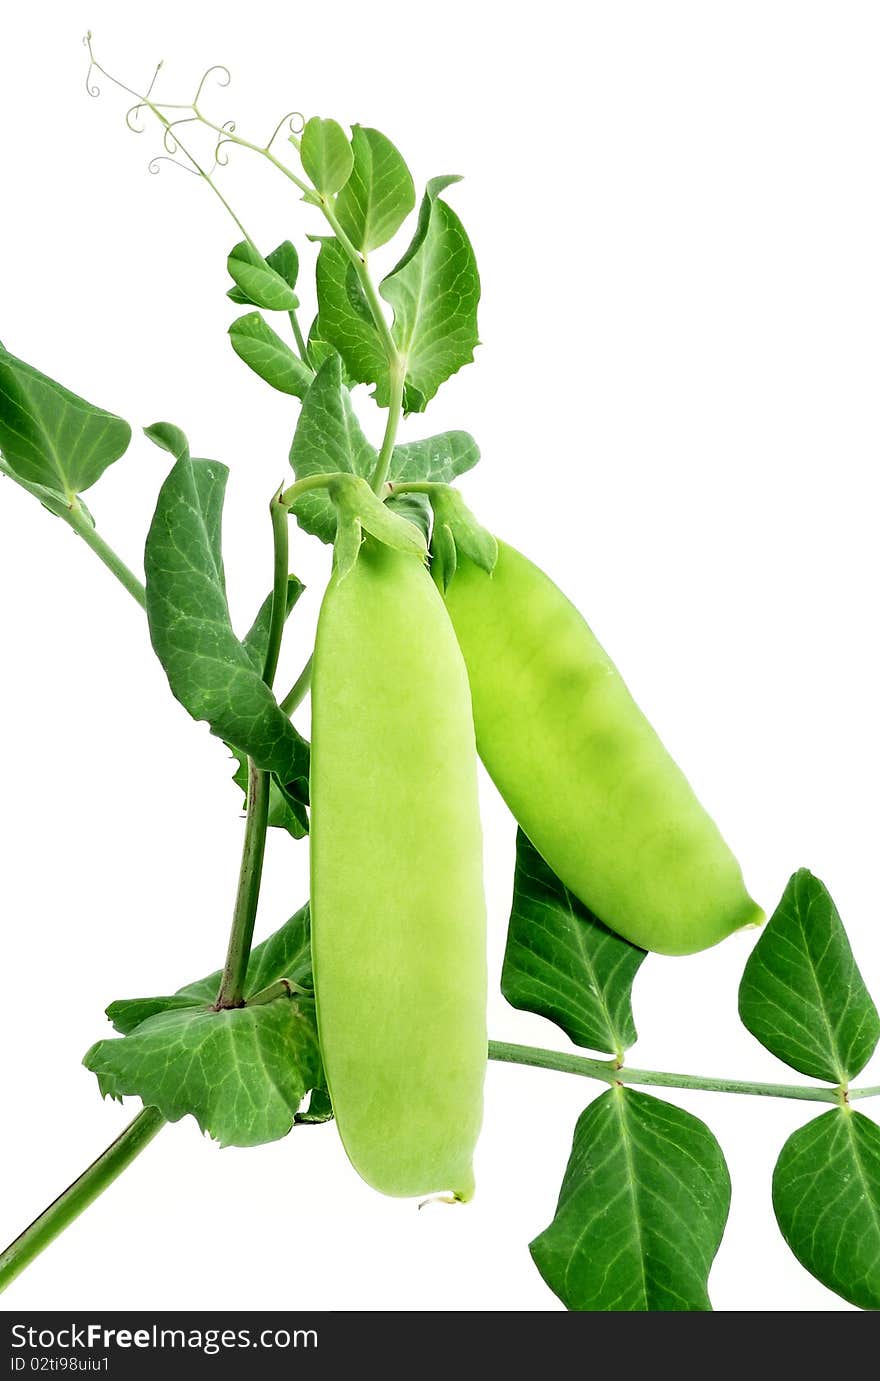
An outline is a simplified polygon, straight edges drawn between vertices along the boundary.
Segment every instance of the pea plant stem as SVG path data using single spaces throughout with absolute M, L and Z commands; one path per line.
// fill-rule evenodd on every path
M 281 501 L 281 490 L 272 499 L 270 508 L 273 536 L 273 585 L 270 624 L 263 670 L 263 680 L 271 689 L 275 679 L 287 612 L 287 593 L 289 570 L 289 511 Z
M 842 1100 L 838 1088 L 810 1085 L 788 1085 L 716 1078 L 615 1066 L 615 1062 L 600 1061 L 588 1057 L 497 1041 L 489 1041 L 489 1058 L 501 1062 L 519 1064 L 573 1074 L 602 1081 L 612 1085 L 619 1083 L 802 1100 L 838 1104 Z M 850 1089 L 846 1096 L 850 1100 L 880 1095 L 880 1088 Z
M 218 1010 L 243 1006 L 243 990 L 253 935 L 259 897 L 268 822 L 270 783 L 270 773 L 259 769 L 248 759 L 248 782 L 247 815 L 238 886 L 226 959 L 215 1005 Z
M 0 1255 L 0 1293 L 134 1161 L 166 1123 L 156 1108 L 145 1108 L 108 1148 Z M 568 1053 L 490 1040 L 488 1052 L 490 1060 L 547 1069 L 593 1079 L 609 1084 L 630 1084 L 781 1098 L 836 1104 L 841 1102 L 840 1090 L 831 1087 L 771 1084 L 635 1069 Z M 848 1089 L 847 1102 L 880 1095 L 880 1086 Z M 264 1002 L 283 996 L 284 983 L 276 984 L 256 996 Z
M 389 364 L 390 376 L 390 386 L 389 407 L 384 436 L 371 482 L 373 492 L 380 496 L 387 480 L 401 414 L 405 376 L 405 367 L 403 361 L 395 354 L 394 362 Z
M 310 655 L 300 674 L 288 693 L 280 702 L 281 709 L 290 717 L 302 702 L 310 689 L 313 667 L 313 655 Z
M 103 1193 L 149 1144 L 165 1124 L 165 1118 L 154 1108 L 145 1108 L 122 1133 L 83 1173 L 12 1242 L 0 1256 L 0 1293 L 92 1203 Z
M 69 502 L 38 485 L 32 484 L 17 474 L 4 460 L 0 458 L 0 472 L 38 499 L 50 511 L 66 523 L 98 557 L 142 608 L 146 605 L 144 585 L 119 556 L 99 534 L 76 499 Z

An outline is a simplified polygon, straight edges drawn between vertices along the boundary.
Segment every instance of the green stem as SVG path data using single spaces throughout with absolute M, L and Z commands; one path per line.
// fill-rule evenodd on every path
M 311 365 L 307 344 L 303 336 L 295 309 L 291 309 L 288 314 L 298 352 L 302 361 L 309 366 Z
M 417 493 L 430 495 L 441 490 L 449 490 L 450 486 L 446 483 L 434 481 L 395 481 L 387 486 L 391 494 L 398 494 Z
M 97 1198 L 134 1160 L 165 1125 L 165 1119 L 156 1108 L 146 1107 L 133 1121 L 93 1163 L 7 1247 L 0 1257 L 0 1293 Z
M 239 1007 L 243 1004 L 243 992 L 252 942 L 260 889 L 268 823 L 270 787 L 270 774 L 257 768 L 250 758 L 248 764 L 248 807 L 238 887 L 226 959 L 215 1006 L 218 1010 Z
M 313 654 L 305 664 L 299 676 L 285 697 L 280 703 L 280 708 L 290 717 L 303 700 L 310 689 L 313 667 Z
M 68 502 L 52 492 L 19 476 L 4 460 L 0 459 L 0 471 L 36 498 L 51 512 L 63 520 L 91 549 L 141 607 L 145 608 L 145 586 L 95 529 L 75 496 Z
M 393 337 L 377 290 L 370 275 L 365 257 L 358 251 L 338 220 L 330 199 L 322 196 L 319 201 L 321 209 L 337 240 L 353 266 L 382 342 L 385 355 L 390 368 L 400 360 L 398 349 Z
M 271 689 L 275 678 L 287 613 L 287 600 L 289 569 L 289 510 L 281 502 L 281 491 L 273 499 L 270 506 L 273 534 L 274 559 L 272 604 L 268 637 L 263 670 L 263 680 Z
M 400 358 L 396 357 L 394 362 L 389 364 L 390 397 L 385 432 L 374 472 L 370 482 L 374 492 L 379 496 L 387 480 L 401 413 L 405 376 L 405 368 Z
M 299 497 L 303 494 L 316 489 L 327 488 L 336 480 L 344 480 L 351 481 L 351 473 L 330 472 L 310 475 L 296 481 L 280 494 L 278 502 L 288 509 L 294 505 Z
M 619 1068 L 614 1063 L 566 1053 L 496 1041 L 489 1041 L 489 1059 L 554 1070 L 600 1080 L 609 1084 L 631 1084 L 814 1101 L 836 1104 L 841 1100 L 837 1088 L 762 1083 L 637 1069 L 627 1067 Z M 849 1089 L 849 1100 L 879 1095 L 880 1088 Z

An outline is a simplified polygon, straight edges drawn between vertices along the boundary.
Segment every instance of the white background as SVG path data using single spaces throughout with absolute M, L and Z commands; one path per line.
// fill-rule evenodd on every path
M 159 0 L 146 8 L 94 0 L 10 10 L 0 52 L 3 196 L 0 336 L 9 348 L 136 426 L 167 418 L 187 429 L 196 452 L 231 464 L 225 543 L 233 615 L 244 628 L 270 581 L 266 501 L 284 476 L 296 404 L 252 377 L 228 347 L 225 254 L 239 235 L 204 185 L 172 168 L 146 175 L 158 138 L 125 131 L 125 99 L 105 81 L 101 100 L 87 99 L 82 31 L 91 24 L 101 60 L 139 87 L 165 56 L 160 95 L 186 101 L 209 62 L 229 62 L 235 85 L 204 103 L 261 141 L 288 107 L 376 125 L 398 142 L 418 180 L 450 170 L 467 176 L 450 194 L 472 235 L 482 272 L 481 350 L 406 435 L 464 426 L 478 437 L 485 459 L 463 488 L 477 515 L 543 565 L 582 608 L 740 856 L 753 891 L 770 910 L 794 868 L 807 864 L 832 888 L 866 976 L 880 992 L 875 855 L 880 830 L 877 623 L 880 24 L 876 5 L 795 3 L 446 4 L 212 5 L 210 16 Z M 112 1138 L 137 1108 L 102 1103 L 80 1055 L 108 1029 L 101 1010 L 112 997 L 167 991 L 219 964 L 224 948 L 243 825 L 224 750 L 172 700 L 136 606 L 71 533 L 9 482 L 0 486 L 3 939 L 1 1239 L 8 1240 Z M 492 1066 L 473 1206 L 424 1210 L 372 1194 L 348 1167 L 331 1125 L 255 1150 L 218 1152 L 189 1119 L 163 1132 L 138 1163 L 3 1297 L 6 1309 L 161 1307 L 548 1310 L 561 1307 L 532 1268 L 526 1244 L 551 1218 L 576 1116 L 599 1088 L 570 1076 Z M 710 1286 L 719 1311 L 845 1310 L 791 1258 L 771 1218 L 770 1170 L 785 1137 L 812 1114 L 805 1103 L 669 1093 L 712 1125 L 731 1164 L 734 1204 Z M 691 959 L 649 959 L 636 982 L 637 1065 L 772 1080 L 788 1077 L 737 1023 L 736 989 L 753 934 Z M 137 433 L 129 453 L 88 497 L 101 529 L 135 567 L 167 459 Z M 262 247 L 321 228 L 280 177 L 235 150 L 222 183 Z M 484 797 L 492 972 L 499 973 L 511 883 L 514 825 L 487 782 Z M 275 929 L 306 897 L 306 846 L 272 835 L 259 931 Z M 306 657 L 328 553 L 295 532 L 292 564 L 310 586 L 284 652 L 284 680 Z M 495 993 L 489 1020 L 494 1037 L 569 1048 L 551 1024 L 510 1010 Z M 375 438 L 380 420 L 362 389 L 361 416 Z

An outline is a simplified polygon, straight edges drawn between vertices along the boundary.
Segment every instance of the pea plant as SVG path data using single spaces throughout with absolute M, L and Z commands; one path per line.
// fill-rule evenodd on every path
M 418 202 L 409 168 L 395 145 L 376 129 L 290 114 L 263 144 L 207 113 L 205 90 L 230 81 L 226 68 L 209 68 L 189 103 L 158 99 L 159 69 L 142 93 L 120 82 L 97 62 L 88 36 L 90 95 L 104 78 L 128 93 L 133 130 L 155 119 L 165 152 L 198 176 L 237 224 L 226 265 L 233 351 L 270 387 L 298 401 L 289 484 L 267 499 L 274 583 L 243 637 L 231 625 L 221 544 L 226 466 L 192 455 L 183 429 L 163 420 L 144 429 L 171 460 L 146 537 L 143 583 L 106 542 L 82 496 L 128 448 L 132 428 L 0 347 L 0 470 L 70 528 L 129 593 L 177 700 L 231 751 L 246 809 L 240 875 L 223 967 L 166 995 L 116 999 L 106 1010 L 117 1035 L 98 1040 L 84 1056 L 103 1096 L 140 1099 L 142 1109 L 114 1143 L 0 1255 L 3 1289 L 171 1123 L 189 1115 L 220 1145 L 253 1146 L 333 1122 L 353 1167 L 371 1188 L 394 1196 L 470 1198 L 487 1059 L 564 1071 L 607 1086 L 579 1117 L 553 1221 L 523 1226 L 537 1271 L 571 1311 L 709 1311 L 708 1277 L 727 1222 L 731 1185 L 721 1146 L 703 1121 L 636 1085 L 788 1098 L 826 1107 L 787 1139 L 771 1175 L 778 1228 L 803 1268 L 856 1307 L 880 1309 L 880 1128 L 854 1106 L 880 1089 L 853 1086 L 880 1038 L 880 1022 L 828 890 L 806 868 L 795 872 L 769 921 L 747 892 L 739 864 L 579 613 L 544 574 L 475 519 L 454 483 L 480 460 L 477 444 L 465 430 L 399 442 L 400 417 L 421 415 L 444 382 L 474 358 L 480 285 L 472 244 L 453 206 L 455 177 L 434 177 Z M 631 990 L 648 951 L 686 955 L 749 925 L 757 937 L 740 983 L 739 1016 L 755 1040 L 810 1082 L 770 1084 L 632 1068 L 625 1056 L 636 1039 Z M 544 1016 L 586 1054 L 489 1040 L 477 755 L 520 826 L 501 991 L 513 1007 Z M 289 240 L 264 254 L 217 184 L 231 145 L 247 151 L 289 184 L 314 255 L 316 316 L 301 324 L 299 252 Z M 275 687 L 280 647 L 304 586 L 289 569 L 290 520 L 334 552 L 312 656 L 287 692 Z M 310 896 L 277 931 L 253 945 L 264 854 L 269 836 L 280 850 L 310 839 Z M 395 267 L 377 284 L 368 255 L 391 242 L 416 215 Z M 352 398 L 366 384 L 383 421 L 363 423 Z M 292 719 L 311 693 L 311 745 Z

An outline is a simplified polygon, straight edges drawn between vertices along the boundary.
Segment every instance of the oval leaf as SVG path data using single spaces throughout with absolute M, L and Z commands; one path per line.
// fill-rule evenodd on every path
M 212 732 L 255 761 L 258 767 L 274 772 L 305 804 L 308 784 L 308 747 L 281 709 L 231 627 L 221 550 L 221 520 L 228 470 L 215 461 L 179 458 L 162 486 L 145 547 L 146 604 L 152 644 L 164 668 L 173 694 L 196 720 L 207 720 Z
M 708 1127 L 689 1113 L 658 1099 L 617 1085 L 599 1097 L 579 1118 L 554 1220 L 529 1246 L 536 1266 L 547 1283 L 571 1311 L 711 1311 L 706 1282 L 725 1228 L 730 1203 L 730 1181 L 722 1150 Z
M 556 1023 L 579 1046 L 620 1057 L 637 1039 L 631 1004 L 632 984 L 646 953 L 609 930 L 561 883 L 522 831 L 518 829 L 513 902 L 501 981 L 501 991 L 511 1006 L 539 1014 Z
M 313 370 L 301 360 L 282 338 L 275 333 L 259 312 L 254 311 L 239 318 L 229 327 L 230 341 L 236 353 L 250 368 L 272 387 L 286 394 L 303 398 L 314 376 Z
M 233 248 L 227 259 L 228 272 L 249 303 L 264 309 L 289 311 L 298 307 L 298 298 L 288 282 L 248 241 L 242 241 Z
M 351 146 L 342 128 L 335 120 L 313 117 L 306 123 L 301 137 L 300 152 L 303 168 L 318 192 L 330 196 L 336 194 L 347 182 L 354 164 L 354 157 Z
M 298 276 L 299 262 L 297 250 L 291 241 L 284 241 L 266 257 L 265 263 L 282 277 L 291 289 L 295 289 Z M 258 306 L 259 304 L 255 302 L 236 284 L 226 294 L 229 299 L 241 305 Z
M 376 384 L 375 397 L 380 406 L 387 406 L 389 398 L 388 364 L 380 338 L 354 269 L 343 249 L 334 238 L 323 238 L 315 271 L 319 313 L 314 331 L 316 339 L 338 352 L 344 363 L 347 374 L 353 383 Z
M 880 1310 L 880 1128 L 868 1118 L 846 1106 L 829 1111 L 793 1133 L 783 1148 L 773 1174 L 773 1206 L 782 1235 L 804 1268 L 838 1295 L 865 1310 Z
M 108 467 L 128 449 L 132 430 L 126 421 L 91 404 L 0 347 L 0 448 L 11 470 L 26 481 L 60 493 L 70 500 L 93 485 Z
M 353 169 L 337 200 L 336 213 L 343 228 L 358 250 L 367 253 L 391 240 L 415 204 L 415 190 L 412 177 L 399 151 L 385 136 L 375 129 L 354 125 L 352 131 Z
M 394 446 L 389 471 L 389 478 L 392 482 L 405 481 L 428 481 L 448 484 L 455 478 L 473 468 L 480 460 L 480 450 L 473 437 L 465 431 L 452 430 L 424 439 Z
M 739 1013 L 748 1030 L 769 1050 L 790 1067 L 815 1078 L 843 1085 L 860 1072 L 872 1054 L 880 1036 L 880 1019 L 855 962 L 841 918 L 824 884 L 804 868 L 790 879 L 779 905 L 767 924 L 746 965 L 739 991 Z

